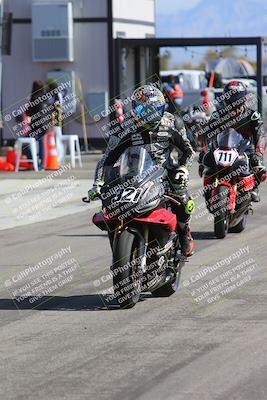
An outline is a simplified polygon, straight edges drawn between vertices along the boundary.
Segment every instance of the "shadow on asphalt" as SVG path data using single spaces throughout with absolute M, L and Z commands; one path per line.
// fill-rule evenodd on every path
M 106 234 L 65 234 L 61 235 L 56 235 L 59 237 L 108 237 L 108 235 Z
M 193 231 L 192 233 L 194 240 L 211 240 L 215 239 L 217 240 L 214 234 L 214 232 L 207 232 L 197 231 Z
M 44 296 L 37 300 L 33 297 L 28 297 L 20 302 L 15 299 L 0 299 L 0 310 L 32 310 L 71 311 L 105 311 L 120 310 L 119 305 L 115 299 L 110 300 L 110 296 L 101 294 L 88 294 L 90 295 L 72 296 L 67 297 L 59 296 Z M 142 294 L 139 302 L 145 301 L 147 299 L 153 297 L 149 294 Z

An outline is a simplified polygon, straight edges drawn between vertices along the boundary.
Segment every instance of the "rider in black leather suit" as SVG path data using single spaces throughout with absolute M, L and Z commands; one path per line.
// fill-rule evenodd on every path
M 204 157 L 207 150 L 213 151 L 217 144 L 216 139 L 218 134 L 229 128 L 233 128 L 245 138 L 250 140 L 250 145 L 247 153 L 250 161 L 250 168 L 253 172 L 256 179 L 256 183 L 252 195 L 252 201 L 259 201 L 259 197 L 258 186 L 262 180 L 266 178 L 266 169 L 263 160 L 263 156 L 265 149 L 265 135 L 263 122 L 260 113 L 255 110 L 255 96 L 247 93 L 246 85 L 239 81 L 230 81 L 225 87 L 223 93 L 223 106 L 213 113 L 209 121 L 205 125 L 199 126 L 195 126 L 193 130 L 198 131 L 198 136 L 204 144 L 204 151 L 201 152 L 199 158 L 201 176 L 204 168 L 203 163 Z
M 104 167 L 113 165 L 118 159 L 125 149 L 132 146 L 144 146 L 148 151 L 156 162 L 168 170 L 168 176 L 171 184 L 181 203 L 181 206 L 175 206 L 175 211 L 178 216 L 178 224 L 177 229 L 183 254 L 186 256 L 193 254 L 194 244 L 189 226 L 190 215 L 193 211 L 194 207 L 194 203 L 188 194 L 187 189 L 187 185 L 189 170 L 193 160 L 194 152 L 186 135 L 186 131 L 182 120 L 176 118 L 171 114 L 165 111 L 165 100 L 161 91 L 152 85 L 145 85 L 136 89 L 132 96 L 132 109 L 130 117 L 124 121 L 119 133 L 111 135 L 105 152 L 97 165 L 95 176 L 95 182 L 88 195 L 91 199 L 99 195 L 104 176 Z M 179 161 L 179 167 L 174 167 L 171 156 L 172 148 L 177 148 L 180 154 Z

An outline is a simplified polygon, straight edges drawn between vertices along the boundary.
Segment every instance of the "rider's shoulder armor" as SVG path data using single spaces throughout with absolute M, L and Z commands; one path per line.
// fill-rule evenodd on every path
M 165 111 L 162 118 L 160 123 L 160 127 L 174 128 L 174 123 L 175 119 L 173 115 L 170 113 Z
M 180 116 L 176 116 L 174 117 L 175 119 L 175 123 L 174 123 L 176 130 L 180 131 L 179 132 L 185 128 L 184 122 L 182 118 Z
M 120 139 L 117 135 L 113 134 L 114 135 L 111 135 L 108 142 L 108 146 L 110 150 L 112 150 L 116 148 L 120 141 Z
M 250 117 L 251 120 L 253 121 L 257 121 L 261 120 L 261 114 L 257 111 L 251 110 Z
M 174 115 L 168 112 L 164 112 L 164 114 L 160 125 L 164 127 L 168 127 L 170 129 L 175 129 L 179 131 L 184 128 L 184 124 L 182 118 L 178 116 L 174 116 Z
M 245 124 L 246 124 L 253 129 L 254 128 L 255 128 L 262 123 L 262 118 L 260 113 L 259 112 L 247 107 L 244 109 L 243 116 L 244 114 L 243 120 Z

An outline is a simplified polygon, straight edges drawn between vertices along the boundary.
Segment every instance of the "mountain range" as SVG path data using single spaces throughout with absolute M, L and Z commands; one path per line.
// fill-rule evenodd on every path
M 192 37 L 215 36 L 267 36 L 267 0 L 202 0 L 194 7 L 188 10 L 180 10 L 175 7 L 180 0 L 173 0 L 173 6 L 169 7 L 169 11 L 165 9 L 163 14 L 157 13 L 157 37 Z
M 193 7 L 187 10 L 180 10 L 178 2 L 182 0 L 167 0 L 168 8 L 164 6 L 164 0 L 156 0 L 163 2 L 157 7 L 156 20 L 156 37 L 207 37 L 216 36 L 220 37 L 241 36 L 267 36 L 267 0 L 201 0 Z M 182 49 L 173 48 L 171 51 L 171 66 L 181 63 L 188 63 L 199 64 L 208 48 L 193 48 L 186 52 Z M 249 46 L 246 48 L 240 48 L 238 54 L 252 61 L 256 60 L 255 46 Z M 264 56 L 267 58 L 267 45 Z

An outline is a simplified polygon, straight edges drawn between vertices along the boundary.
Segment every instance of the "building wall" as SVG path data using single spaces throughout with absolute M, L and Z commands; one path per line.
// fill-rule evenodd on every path
M 113 37 L 115 38 L 119 37 L 124 38 L 138 38 L 155 37 L 155 0 L 136 0 L 132 2 L 121 0 L 113 0 Z M 124 53 L 122 57 L 122 66 L 120 86 L 121 97 L 124 98 L 131 96 L 136 84 L 135 79 L 135 57 L 133 49 L 124 49 Z M 145 69 L 145 58 L 141 56 L 141 61 L 142 69 Z M 141 76 L 140 85 L 142 82 L 143 76 Z
M 118 18 L 129 19 L 140 21 L 147 22 L 154 24 L 155 20 L 155 0 L 136 0 L 132 1 L 118 0 L 113 0 L 113 15 L 114 19 Z
M 117 32 L 125 32 L 124 38 L 144 38 L 148 36 L 155 36 L 155 0 L 135 0 L 134 2 L 130 2 L 123 0 L 113 0 L 113 16 L 114 20 L 113 29 L 113 34 L 114 38 L 118 37 Z
M 74 18 L 83 17 L 107 17 L 107 4 L 106 0 L 70 0 L 73 4 Z M 31 18 L 31 6 L 33 2 L 32 0 L 5 0 L 5 11 L 13 12 L 13 18 Z M 65 0 L 34 0 L 35 3 L 65 3 Z
M 120 33 L 124 33 L 126 34 L 122 36 L 128 38 L 142 38 L 150 36 L 150 37 L 154 36 L 155 32 L 155 30 L 154 26 L 149 26 L 141 24 L 131 23 L 132 24 L 120 22 L 114 22 L 113 27 L 113 32 L 114 38 L 118 37 L 118 32 Z
M 75 70 L 76 78 L 80 78 L 85 96 L 90 92 L 107 92 L 109 87 L 108 27 L 107 20 L 107 0 L 73 0 L 73 17 L 80 20 L 74 22 L 74 62 L 32 62 L 31 11 L 32 0 L 5 0 L 5 11 L 12 12 L 14 21 L 12 36 L 12 55 L 3 57 L 3 89 L 2 93 L 3 103 L 3 115 L 20 106 L 31 93 L 32 81 L 40 79 L 46 81 L 48 71 L 58 69 L 65 71 Z M 154 0 L 118 0 L 114 0 L 113 9 L 114 17 L 113 36 L 116 37 L 116 31 L 124 31 L 127 37 L 144 37 L 148 34 L 153 34 L 155 30 L 153 25 L 154 17 Z M 76 114 L 68 118 L 64 127 L 65 133 L 77 133 L 82 138 L 82 126 L 80 122 L 80 110 L 78 106 Z M 88 138 L 102 138 L 100 127 L 88 119 Z M 7 139 L 16 138 L 13 128 L 15 122 L 13 118 L 11 121 L 4 123 L 3 138 Z M 137 2 L 144 4 L 144 12 L 137 12 Z M 100 21 L 80 21 L 86 18 L 102 18 Z M 47 4 L 50 0 L 38 0 Z M 131 25 L 129 19 L 134 19 L 135 23 Z M 138 17 L 139 13 L 143 18 Z M 62 0 L 58 2 L 66 2 Z

